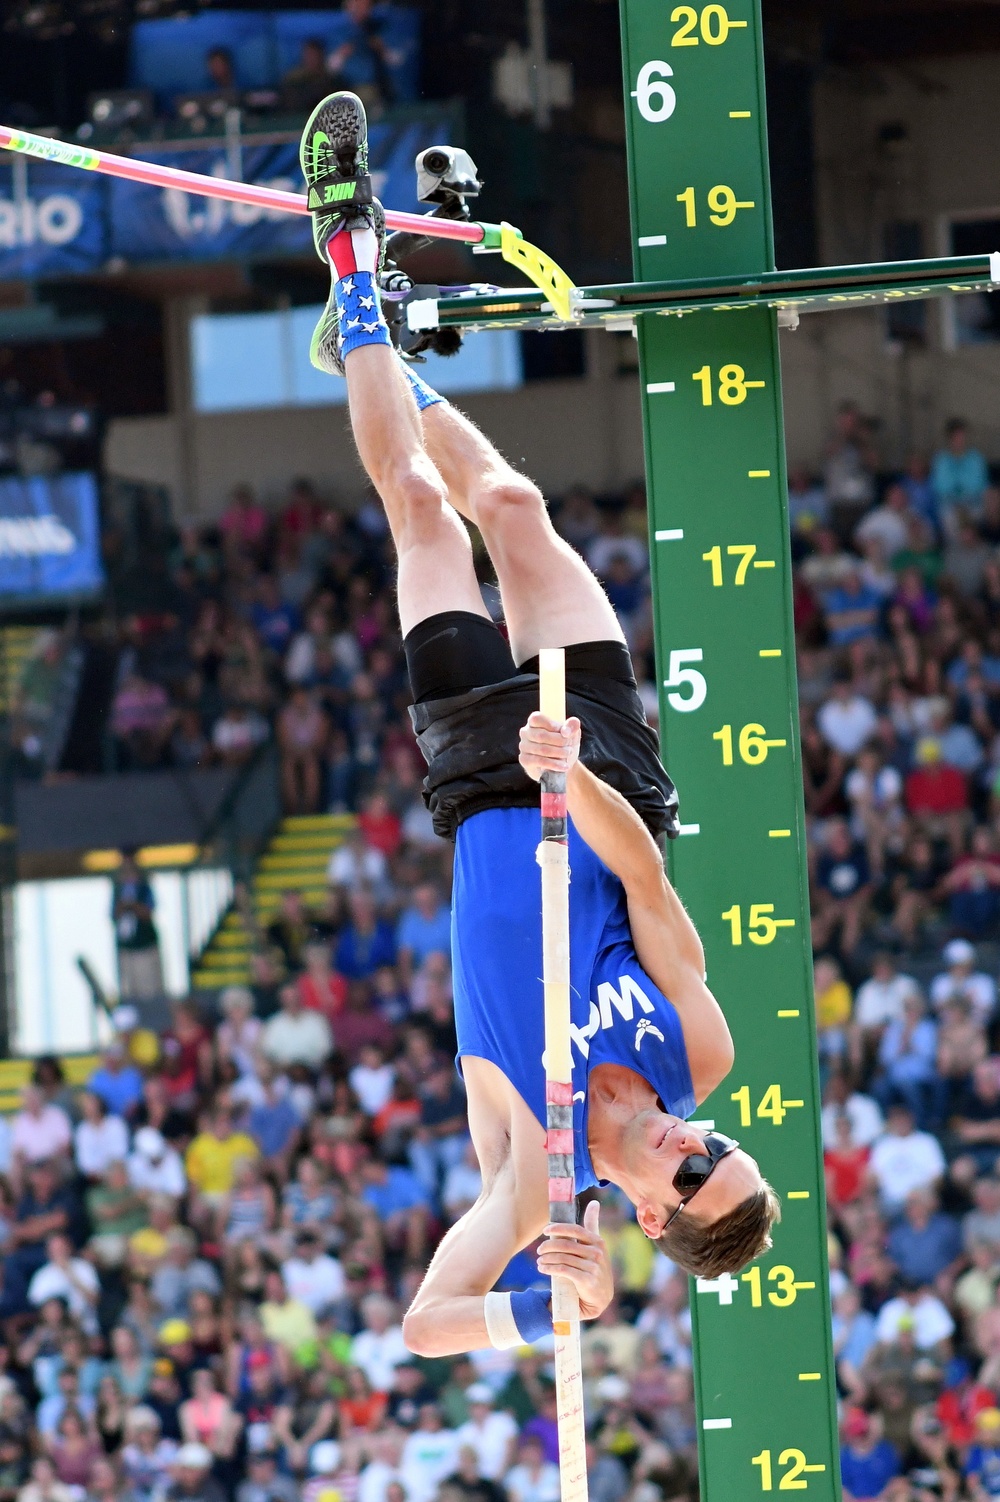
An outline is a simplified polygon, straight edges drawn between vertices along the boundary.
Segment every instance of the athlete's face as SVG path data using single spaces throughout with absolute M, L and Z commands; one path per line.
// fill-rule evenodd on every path
M 684 1196 L 671 1183 L 685 1157 L 704 1153 L 705 1130 L 696 1128 L 679 1118 L 653 1107 L 638 1113 L 628 1125 L 622 1141 L 622 1171 L 616 1181 L 634 1203 L 641 1228 L 651 1239 L 657 1239 Z M 723 1157 L 699 1190 L 692 1210 L 703 1221 L 714 1221 L 735 1208 L 762 1186 L 762 1177 L 754 1159 L 739 1148 Z

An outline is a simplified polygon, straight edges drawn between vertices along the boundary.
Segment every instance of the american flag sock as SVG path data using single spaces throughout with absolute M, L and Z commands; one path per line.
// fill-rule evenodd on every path
M 391 338 L 381 308 L 376 274 L 380 250 L 379 237 L 368 223 L 353 229 L 344 228 L 333 235 L 327 243 L 327 255 L 336 278 L 334 290 L 341 336 L 341 358 L 345 357 L 359 347 L 376 344 L 391 345 Z
M 443 403 L 445 399 L 420 377 L 409 362 L 401 360 L 401 365 L 413 393 L 418 409 L 422 411 L 429 407 L 439 403 Z

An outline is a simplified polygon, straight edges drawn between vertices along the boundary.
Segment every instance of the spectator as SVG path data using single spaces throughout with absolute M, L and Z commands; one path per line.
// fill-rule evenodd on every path
M 530 1435 L 522 1438 L 519 1445 L 517 1462 L 503 1477 L 505 1487 L 512 1502 L 559 1502 L 560 1494 L 559 1466 L 546 1458 L 543 1446 L 539 1439 Z
M 965 939 L 953 939 L 945 947 L 942 955 L 947 969 L 935 976 L 931 983 L 930 996 L 934 1007 L 939 1010 L 953 997 L 961 997 L 969 1002 L 980 1021 L 989 1023 L 996 1005 L 996 984 L 992 977 L 975 969 L 976 953 L 974 946 Z
M 299 986 L 292 981 L 282 987 L 280 993 L 281 1010 L 265 1024 L 262 1039 L 262 1052 L 277 1068 L 300 1064 L 309 1069 L 318 1069 L 333 1051 L 333 1042 L 328 1021 L 319 1011 L 304 1009 Z
M 416 970 L 420 969 L 429 955 L 439 953 L 450 955 L 451 941 L 451 914 L 438 889 L 432 882 L 422 883 L 414 889 L 410 905 L 402 912 L 397 932 L 398 962 L 403 984 L 408 984 Z
M 396 964 L 396 941 L 391 925 L 383 918 L 379 917 L 374 897 L 370 892 L 359 888 L 351 892 L 348 899 L 349 919 L 342 932 L 335 952 L 335 968 L 349 979 L 363 979 L 371 976 L 381 967 Z
M 872 1087 L 884 1107 L 900 1099 L 909 1107 L 917 1123 L 925 1122 L 932 1114 L 933 1086 L 936 1071 L 937 1031 L 935 1023 L 927 1016 L 923 1001 L 917 994 L 905 1000 L 903 1021 L 890 1023 L 883 1034 L 878 1053 L 878 1060 L 881 1070 Z
M 877 722 L 875 710 L 868 699 L 853 690 L 850 678 L 842 677 L 834 682 L 832 696 L 822 704 L 817 715 L 817 725 L 825 741 L 837 752 L 847 757 L 856 755 L 874 732 Z
M 913 1190 L 906 1198 L 903 1216 L 890 1233 L 888 1251 L 904 1279 L 922 1285 L 935 1285 L 945 1272 L 957 1272 L 961 1257 L 961 1232 L 954 1218 L 941 1212 L 937 1197 L 931 1190 Z
M 277 723 L 277 738 L 281 756 L 281 771 L 285 811 L 291 814 L 314 814 L 319 807 L 321 787 L 321 761 L 329 736 L 329 724 L 325 714 L 308 689 L 303 686 L 293 686 L 286 703 L 280 712 Z
M 457 1445 L 454 1431 L 445 1427 L 439 1406 L 434 1403 L 426 1403 L 420 1406 L 418 1425 L 407 1437 L 403 1447 L 400 1471 L 408 1502 L 432 1502 L 442 1481 L 453 1469 L 457 1456 Z
M 116 1039 L 104 1052 L 102 1065 L 89 1077 L 87 1084 L 88 1091 L 102 1102 L 106 1111 L 120 1117 L 128 1118 L 133 1114 L 143 1095 L 143 1079 L 138 1069 L 128 1062 L 124 1045 Z
M 420 1120 L 410 1141 L 409 1152 L 411 1167 L 432 1204 L 437 1204 L 442 1183 L 447 1172 L 461 1161 L 468 1138 L 468 1123 L 465 1093 L 452 1066 L 444 1065 L 427 1079 L 420 1092 L 421 1106 Z
M 235 1167 L 238 1160 L 256 1158 L 258 1151 L 256 1144 L 246 1133 L 235 1129 L 231 1111 L 220 1104 L 212 1113 L 205 1126 L 193 1139 L 185 1156 L 186 1174 L 195 1194 L 194 1213 L 203 1219 L 206 1211 L 218 1210 L 233 1187 Z
M 38 1309 L 51 1298 L 59 1298 L 64 1300 L 71 1314 L 87 1332 L 93 1335 L 98 1332 L 95 1314 L 100 1284 L 92 1264 L 83 1258 L 73 1256 L 73 1243 L 67 1234 L 57 1233 L 49 1236 L 46 1242 L 47 1259 L 32 1276 L 27 1291 L 28 1302 Z
M 376 112 L 394 96 L 389 70 L 393 55 L 380 33 L 380 23 L 373 14 L 372 0 L 344 0 L 343 11 L 349 23 L 346 37 L 327 58 L 327 66 L 331 79 L 331 87 L 351 89 L 360 96 L 367 109 Z
M 183 1163 L 178 1153 L 168 1145 L 161 1132 L 150 1126 L 143 1126 L 136 1132 L 132 1151 L 127 1164 L 130 1183 L 148 1200 L 149 1195 L 166 1195 L 177 1200 L 185 1193 L 187 1182 Z
M 485 1383 L 475 1383 L 466 1390 L 469 1418 L 457 1431 L 456 1440 L 461 1448 L 469 1447 L 476 1457 L 479 1473 L 491 1481 L 497 1481 L 509 1472 L 516 1446 L 517 1427 L 510 1415 L 495 1409 L 492 1391 Z
M 43 1095 L 36 1085 L 25 1086 L 21 1094 L 22 1109 L 15 1117 L 11 1135 L 12 1167 L 16 1178 L 20 1179 L 28 1166 L 45 1162 L 62 1160 L 68 1152 L 72 1138 L 72 1128 L 68 1117 L 60 1107 L 45 1103 Z
M 983 494 L 990 481 L 984 457 L 970 445 L 968 424 L 962 418 L 952 418 L 945 425 L 945 446 L 934 455 L 930 479 L 937 511 L 947 532 L 953 528 L 958 509 L 974 515 L 980 510 Z
M 887 1209 L 900 1210 L 911 1190 L 935 1187 L 944 1174 L 946 1163 L 940 1144 L 930 1133 L 915 1130 L 914 1117 L 907 1105 L 895 1104 L 888 1109 L 886 1132 L 876 1140 L 872 1147 L 871 1170 L 874 1182 Z
M 112 913 L 116 937 L 120 996 L 125 1001 L 141 1001 L 161 997 L 164 989 L 157 931 L 153 919 L 155 900 L 151 884 L 141 873 L 132 853 L 125 852 L 113 884 Z
M 845 958 L 851 957 L 858 944 L 867 913 L 867 906 L 871 891 L 871 875 L 864 847 L 852 839 L 848 825 L 840 820 L 832 822 L 827 832 L 826 845 L 817 862 L 814 899 L 813 942 L 815 948 L 822 949 L 838 934 L 840 949 Z M 846 1015 L 840 1021 L 847 1023 Z
M 297 1233 L 295 1240 L 295 1253 L 281 1265 L 282 1277 L 291 1297 L 301 1302 L 318 1318 L 323 1318 L 344 1297 L 346 1286 L 343 1270 L 339 1262 L 324 1251 L 319 1235 L 315 1230 L 304 1228 Z
M 350 1355 L 351 1363 L 363 1371 L 374 1391 L 387 1394 L 393 1386 L 395 1368 L 410 1358 L 403 1339 L 402 1327 L 396 1320 L 396 1311 L 392 1302 L 381 1295 L 372 1293 L 361 1302 L 362 1329 L 352 1340 Z

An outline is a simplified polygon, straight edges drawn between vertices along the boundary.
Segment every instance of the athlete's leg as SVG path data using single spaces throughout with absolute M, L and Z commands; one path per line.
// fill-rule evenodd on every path
M 445 484 L 452 504 L 479 527 L 497 573 L 514 660 L 520 663 L 536 655 L 541 648 L 602 640 L 624 641 L 622 630 L 603 588 L 581 557 L 554 531 L 539 489 L 509 464 L 470 421 L 447 402 L 430 405 L 421 413 L 425 450 Z
M 303 132 L 299 153 L 312 210 L 315 250 L 331 270 L 331 296 L 313 336 L 310 357 L 319 368 L 347 375 L 352 426 L 362 462 L 384 502 L 399 557 L 399 609 L 404 635 L 427 616 L 449 609 L 486 615 L 475 576 L 469 539 L 461 520 L 447 502 L 446 486 L 426 451 L 416 405 L 392 345 L 381 309 L 377 276 L 383 258 L 385 227 L 383 208 L 371 195 L 365 111 L 357 96 L 342 90 L 318 104 Z
M 448 501 L 445 483 L 424 445 L 420 417 L 395 352 L 386 345 L 363 345 L 344 356 L 352 426 L 361 461 L 383 501 L 398 556 L 398 605 L 403 636 L 426 617 L 446 611 L 461 610 L 488 617 L 475 574 L 470 539 L 462 522 Z

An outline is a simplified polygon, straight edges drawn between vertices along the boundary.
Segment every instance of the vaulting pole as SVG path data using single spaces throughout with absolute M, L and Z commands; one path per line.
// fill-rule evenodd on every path
M 226 179 L 159 164 L 155 164 L 56 140 L 0 125 L 0 147 L 49 162 L 98 172 L 163 188 L 304 215 L 310 212 L 304 195 Z M 449 220 L 398 211 L 385 210 L 386 226 L 392 230 L 406 230 L 430 237 L 477 244 L 489 238 L 485 227 L 478 222 Z
M 575 1223 L 572 1062 L 570 1035 L 569 878 L 565 774 L 545 772 L 541 779 L 541 841 L 537 853 L 542 875 L 542 917 L 549 1217 L 552 1222 Z M 561 1490 L 562 1502 L 587 1502 L 587 1475 L 581 1365 L 579 1300 L 573 1283 L 555 1276 L 552 1290 Z M 540 652 L 540 712 L 559 723 L 566 719 L 564 650 L 551 648 Z

